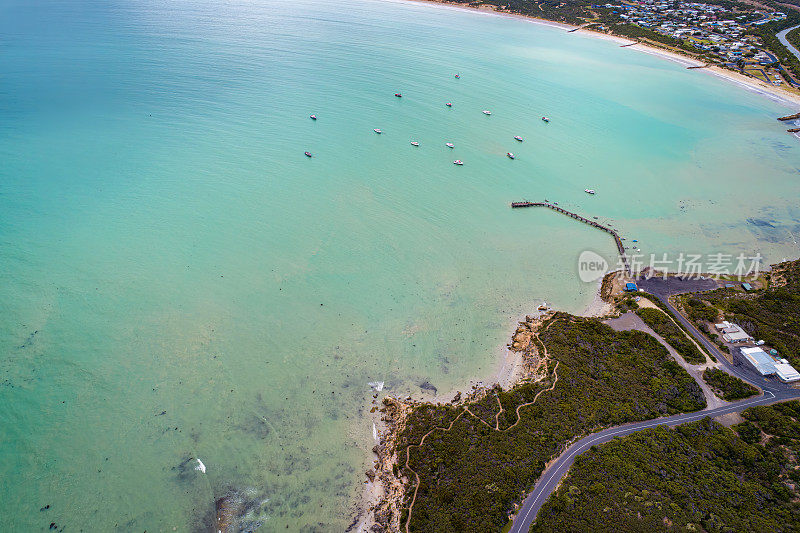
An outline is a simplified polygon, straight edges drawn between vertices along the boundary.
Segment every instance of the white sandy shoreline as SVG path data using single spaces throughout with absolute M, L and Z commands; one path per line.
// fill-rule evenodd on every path
M 414 402 L 447 403 L 452 400 L 457 391 L 461 390 L 468 394 L 475 386 L 489 388 L 497 384 L 507 391 L 521 379 L 524 365 L 523 354 L 512 351 L 505 343 L 494 350 L 494 370 L 484 380 L 474 379 L 460 387 L 434 394 L 421 391 L 411 395 Z M 698 70 L 717 77 L 793 110 L 797 110 L 800 105 L 800 94 L 796 94 L 734 72 L 715 66 Z M 522 15 L 497 11 L 486 6 L 477 8 L 466 5 L 449 3 L 445 0 L 387 0 L 394 2 L 408 2 L 433 4 L 443 9 L 457 9 L 488 16 L 513 17 L 530 23 L 568 31 L 579 27 L 571 25 Z M 383 489 L 378 482 L 366 482 L 363 486 L 360 500 L 356 505 L 356 516 L 349 531 L 366 533 L 373 523 L 371 509 L 384 495 Z M 705 64 L 690 57 L 652 46 L 636 43 L 628 48 L 677 63 L 685 67 L 701 66 Z M 597 284 L 593 299 L 578 316 L 591 317 L 608 316 L 613 310 L 613 306 L 601 298 L 602 278 Z M 635 42 L 627 38 L 579 28 L 575 33 L 624 45 Z M 387 429 L 379 410 L 366 417 L 367 423 L 376 427 L 381 441 L 386 435 Z M 524 315 L 511 321 L 507 338 L 513 338 L 515 327 L 526 319 Z M 360 428 L 352 430 L 355 437 L 363 432 L 362 420 L 356 423 Z M 374 461 L 377 456 L 373 452 L 365 462 L 365 466 Z M 536 304 L 532 304 L 531 316 L 537 316 Z M 375 444 L 370 435 L 368 449 Z
M 716 66 L 711 66 L 696 70 L 712 75 L 734 84 L 744 89 L 769 99 L 776 103 L 795 110 L 800 106 L 800 93 L 791 92 L 780 87 L 770 85 L 759 80 Z M 394 1 L 420 3 L 436 5 L 444 9 L 451 8 L 489 16 L 512 17 L 534 24 L 561 29 L 567 31 L 579 28 L 578 26 L 512 13 L 498 11 L 487 6 L 479 7 L 452 3 L 445 0 L 391 0 Z M 633 50 L 672 61 L 687 67 L 692 66 L 701 66 L 705 64 L 690 57 L 646 44 L 638 43 L 628 47 Z M 591 37 L 615 42 L 622 45 L 635 43 L 630 39 L 619 36 L 607 34 L 586 29 L 578 29 L 575 33 Z

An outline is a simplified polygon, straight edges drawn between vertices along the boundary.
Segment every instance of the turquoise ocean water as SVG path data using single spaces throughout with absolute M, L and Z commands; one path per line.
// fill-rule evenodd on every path
M 773 119 L 786 108 L 714 77 L 607 42 L 522 21 L 423 4 L 369 0 L 275 2 L 271 0 L 2 0 L 0 6 L 0 500 L 5 504 L 0 520 L 3 531 L 40 531 L 53 522 L 67 531 L 193 531 L 207 523 L 216 498 L 235 490 L 257 503 L 251 517 L 269 531 L 339 531 L 346 527 L 372 448 L 368 381 L 382 380 L 390 394 L 416 393 L 426 380 L 445 392 L 492 373 L 515 320 L 544 299 L 563 309 L 578 312 L 590 301 L 595 287 L 578 282 L 575 265 L 580 250 L 594 249 L 614 261 L 612 240 L 553 212 L 508 209 L 510 200 L 547 198 L 612 223 L 646 252 L 760 253 L 772 261 L 799 256 L 800 144 Z M 202 458 L 208 472 L 193 471 L 192 457 Z

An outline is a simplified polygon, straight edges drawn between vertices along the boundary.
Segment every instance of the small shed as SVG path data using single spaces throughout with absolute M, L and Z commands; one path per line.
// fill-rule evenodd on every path
M 741 282 L 741 287 L 746 291 L 750 291 L 752 290 L 752 286 L 748 283 L 747 282 L 743 282 L 742 284 Z
M 625 291 L 628 292 L 636 292 L 638 289 L 636 284 L 632 282 L 627 282 L 625 286 Z

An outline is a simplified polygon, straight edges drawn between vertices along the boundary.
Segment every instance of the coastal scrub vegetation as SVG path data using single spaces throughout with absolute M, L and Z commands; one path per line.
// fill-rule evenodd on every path
M 758 389 L 742 380 L 723 371 L 717 368 L 708 368 L 703 373 L 703 379 L 715 392 L 719 396 L 726 401 L 733 401 L 743 399 L 758 394 Z
M 705 356 L 698 348 L 674 322 L 665 314 L 661 311 L 653 308 L 642 308 L 636 312 L 648 326 L 660 336 L 671 346 L 690 364 L 702 364 L 706 362 Z
M 397 449 L 402 474 L 411 482 L 403 516 L 411 531 L 438 532 L 479 532 L 500 531 L 514 506 L 534 484 L 547 462 L 560 453 L 574 438 L 605 427 L 704 408 L 705 401 L 699 386 L 669 355 L 665 348 L 651 336 L 637 331 L 616 332 L 598 320 L 574 317 L 563 313 L 557 313 L 539 329 L 540 354 L 547 354 L 547 374 L 537 382 L 524 382 L 508 391 L 496 388 L 480 399 L 461 405 L 420 405 L 411 412 L 398 436 Z
M 800 24 L 800 14 L 790 8 L 787 12 L 787 17 L 783 20 L 760 25 L 751 26 L 747 33 L 757 36 L 768 49 L 778 58 L 779 62 L 787 67 L 794 77 L 800 77 L 800 61 L 781 43 L 776 34 L 785 29 Z M 797 37 L 791 31 L 787 36 L 787 40 L 795 44 L 792 39 Z
M 797 461 L 800 442 L 800 402 L 794 402 L 751 408 L 742 414 L 747 421 L 729 429 L 708 418 L 672 429 L 661 427 L 646 430 L 593 448 L 577 458 L 564 482 L 542 507 L 530 531 L 657 531 L 668 530 L 722 532 L 729 531 L 786 532 L 800 530 L 800 473 Z
M 774 265 L 769 275 L 770 287 L 749 292 L 725 288 L 703 293 L 696 293 L 683 299 L 684 306 L 690 318 L 701 325 L 705 321 L 716 321 L 721 311 L 725 319 L 736 323 L 755 339 L 762 339 L 770 346 L 777 350 L 781 357 L 788 359 L 792 365 L 800 366 L 800 259 Z

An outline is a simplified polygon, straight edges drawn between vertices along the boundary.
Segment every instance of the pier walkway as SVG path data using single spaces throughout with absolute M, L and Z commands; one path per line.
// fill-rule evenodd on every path
M 567 210 L 548 202 L 532 202 L 525 201 L 521 202 L 512 202 L 510 207 L 515 208 L 538 207 L 545 207 L 561 213 L 586 224 L 606 232 L 612 235 L 615 241 L 621 261 L 628 275 L 632 275 L 631 269 L 625 252 L 625 248 L 617 232 L 611 228 Z

